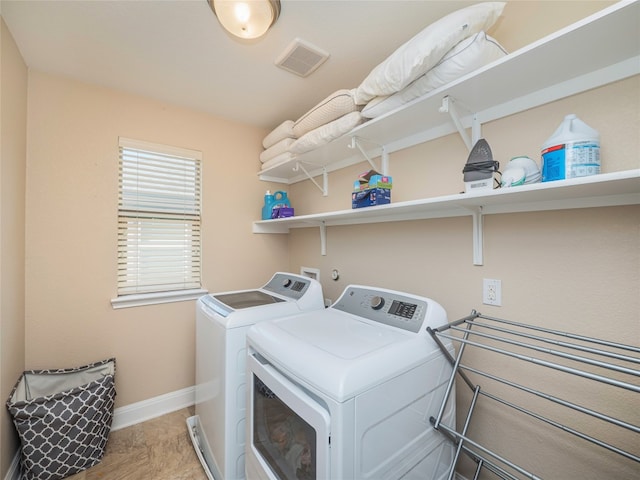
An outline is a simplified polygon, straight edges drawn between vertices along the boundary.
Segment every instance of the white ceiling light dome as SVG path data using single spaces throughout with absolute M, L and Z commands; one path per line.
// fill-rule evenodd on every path
M 208 0 L 209 4 L 223 27 L 230 33 L 240 38 L 247 39 L 252 39 L 257 38 L 265 34 L 278 18 L 280 13 L 280 0 Z

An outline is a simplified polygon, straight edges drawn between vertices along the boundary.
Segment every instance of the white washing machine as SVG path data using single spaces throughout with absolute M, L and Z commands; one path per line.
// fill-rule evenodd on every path
M 429 419 L 438 415 L 451 372 L 452 366 L 426 330 L 427 326 L 435 328 L 448 322 L 444 309 L 431 299 L 385 289 L 353 285 L 346 288 L 337 302 L 327 309 L 261 323 L 252 327 L 247 335 L 248 371 L 246 473 L 248 479 L 277 480 L 429 479 L 436 480 L 446 478 L 453 460 L 454 446 L 443 434 L 432 427 Z M 443 417 L 455 424 L 455 402 L 448 402 Z M 449 342 L 446 347 L 453 355 L 453 347 Z
M 252 325 L 265 320 L 285 317 L 307 311 L 325 309 L 321 285 L 315 280 L 294 274 L 278 272 L 262 287 L 257 289 L 225 292 L 206 295 L 198 299 L 196 307 L 196 394 L 195 415 L 187 420 L 189 432 L 196 451 L 209 479 L 222 480 L 243 479 L 244 475 L 246 380 L 246 333 Z

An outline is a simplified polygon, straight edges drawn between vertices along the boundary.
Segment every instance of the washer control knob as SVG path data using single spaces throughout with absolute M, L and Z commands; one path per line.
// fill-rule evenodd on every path
M 375 296 L 371 298 L 371 308 L 374 310 L 379 310 L 383 307 L 385 302 L 383 298 L 379 296 Z
M 283 280 L 282 284 L 284 288 L 287 288 L 292 284 L 292 280 L 287 278 L 288 279 Z

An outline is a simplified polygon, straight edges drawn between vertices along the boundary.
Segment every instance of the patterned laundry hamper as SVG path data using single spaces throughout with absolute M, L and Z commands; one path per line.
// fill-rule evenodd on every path
M 23 480 L 59 480 L 84 470 L 99 463 L 103 456 L 111 427 L 115 397 L 115 357 L 81 367 L 66 369 L 24 371 L 6 403 L 21 441 L 21 467 Z

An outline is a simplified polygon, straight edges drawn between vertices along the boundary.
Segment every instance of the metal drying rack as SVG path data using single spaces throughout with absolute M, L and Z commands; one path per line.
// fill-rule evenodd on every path
M 539 479 L 536 475 L 471 439 L 468 435 L 471 419 L 480 397 L 486 398 L 587 441 L 639 464 L 640 456 L 551 419 L 482 388 L 471 380 L 468 374 L 487 380 L 492 385 L 506 385 L 500 389 L 508 390 L 512 388 L 525 393 L 525 397 L 531 399 L 530 395 L 544 399 L 560 406 L 608 423 L 618 429 L 640 434 L 640 426 L 628 422 L 558 397 L 512 381 L 463 363 L 463 355 L 466 349 L 479 349 L 518 361 L 529 362 L 538 367 L 551 369 L 592 382 L 603 384 L 606 388 L 627 390 L 636 394 L 640 392 L 639 376 L 640 348 L 632 346 L 482 315 L 474 310 L 468 316 L 435 329 L 426 328 L 453 366 L 446 393 L 437 417 L 430 420 L 434 428 L 442 432 L 452 440 L 457 446 L 448 479 L 453 480 L 460 455 L 464 453 L 476 463 L 474 480 L 478 478 L 482 469 L 486 468 L 500 478 L 514 480 L 522 478 Z M 454 388 L 456 373 L 473 392 L 464 424 L 458 431 L 442 422 L 447 402 Z M 442 342 L 441 338 L 449 339 L 459 346 L 456 358 L 452 356 Z

